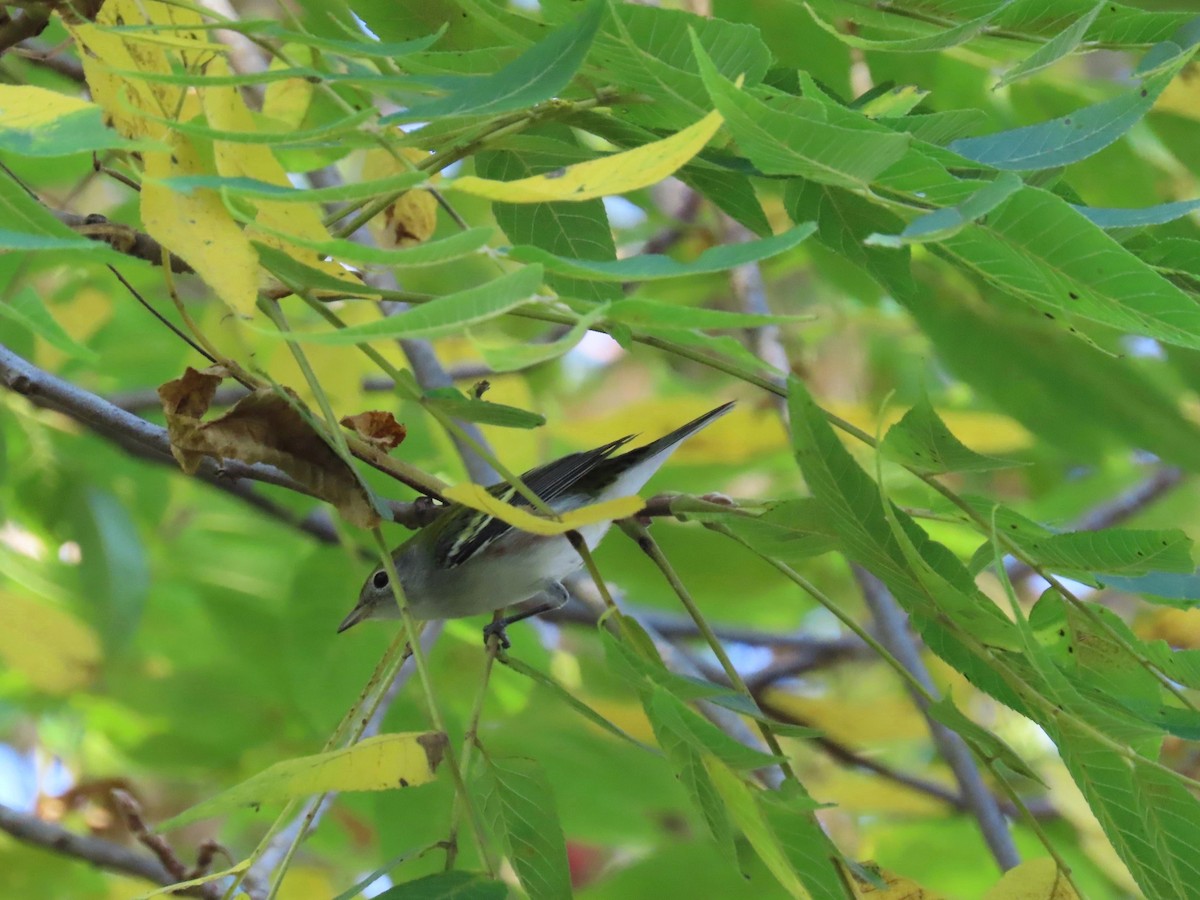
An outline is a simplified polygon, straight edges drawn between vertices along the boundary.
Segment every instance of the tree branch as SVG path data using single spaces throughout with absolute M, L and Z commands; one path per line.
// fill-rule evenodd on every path
M 144 879 L 159 885 L 169 885 L 177 881 L 158 860 L 143 853 L 108 840 L 77 834 L 57 825 L 0 804 L 0 829 L 17 839 L 69 857 L 81 860 L 102 869 Z M 210 898 L 216 895 L 203 886 L 179 891 L 181 895 Z
M 58 210 L 49 210 L 54 216 L 81 236 L 106 243 L 117 252 L 161 266 L 165 256 L 170 262 L 171 271 L 177 274 L 193 273 L 193 269 L 186 261 L 168 251 L 153 237 L 130 226 L 108 220 L 105 216 L 97 214 L 84 215 Z
M 982 834 L 1000 868 L 1005 871 L 1019 865 L 1020 859 L 1010 831 L 997 801 L 985 784 L 973 755 L 964 740 L 956 733 L 931 717 L 925 697 L 910 689 L 913 701 L 926 719 L 931 735 L 940 755 L 946 760 L 959 784 L 964 804 L 978 822 Z M 915 640 L 909 632 L 907 618 L 883 583 L 865 569 L 855 565 L 854 573 L 877 625 L 879 640 L 928 692 L 935 693 L 936 688 L 919 652 Z

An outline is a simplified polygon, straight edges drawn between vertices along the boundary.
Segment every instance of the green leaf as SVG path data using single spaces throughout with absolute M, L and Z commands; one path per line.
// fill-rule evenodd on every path
M 729 516 L 723 520 L 726 527 L 764 555 L 790 564 L 835 550 L 839 547 L 838 537 L 829 524 L 827 515 L 819 502 L 811 498 L 774 502 L 759 516 Z
M 491 241 L 493 229 L 487 226 L 470 228 L 452 233 L 444 237 L 405 247 L 386 249 L 343 239 L 313 240 L 255 222 L 256 229 L 279 237 L 292 244 L 314 250 L 320 255 L 344 261 L 386 266 L 411 268 L 437 265 L 475 254 Z
M 1051 444 L 1079 460 L 1097 460 L 1113 446 L 1137 446 L 1188 468 L 1199 464 L 1194 449 L 1200 439 L 1200 430 L 1181 415 L 1178 405 L 1156 382 L 1123 360 L 1104 354 L 1070 336 L 1066 331 L 1051 331 L 1032 319 L 1020 302 L 989 292 L 987 303 L 967 293 L 897 289 L 895 294 L 936 347 L 939 358 L 960 379 L 999 409 Z
M 582 315 L 566 334 L 556 340 L 543 342 L 489 344 L 475 343 L 488 366 L 498 373 L 521 370 L 546 362 L 564 355 L 576 346 L 595 323 L 607 315 L 609 306 L 606 302 Z
M 447 387 L 427 391 L 424 396 L 424 402 L 428 405 L 435 406 L 453 417 L 461 420 L 504 427 L 529 429 L 543 426 L 546 420 L 543 416 L 514 407 L 490 402 L 481 399 L 469 398 L 453 387 Z
M 269 38 L 285 43 L 300 44 L 343 56 L 376 58 L 391 60 L 426 50 L 443 37 L 447 29 L 445 23 L 432 34 L 404 41 L 382 42 L 361 31 L 353 32 L 358 39 L 338 40 L 307 32 L 287 28 L 280 22 L 269 19 L 228 20 L 203 26 L 188 25 L 189 30 L 200 28 L 228 30 L 250 35 Z
M 1093 321 L 1114 328 L 1193 348 L 1200 347 L 1200 305 L 1057 196 L 1028 185 L 1009 198 L 983 222 L 974 223 L 940 244 L 961 265 L 1048 314 Z
M 616 259 L 616 249 L 606 210 L 600 198 L 580 202 L 558 201 L 527 204 L 495 202 L 491 205 L 497 222 L 512 243 L 531 245 L 551 254 L 581 260 L 609 261 Z M 506 151 L 481 153 L 475 160 L 477 173 L 482 177 L 497 180 L 516 180 L 553 170 L 571 162 L 560 158 L 563 153 L 576 152 L 581 148 L 565 141 L 547 142 L 537 149 L 518 153 Z M 561 296 L 600 301 L 616 299 L 622 295 L 619 287 L 565 276 L 554 272 L 547 272 L 547 281 Z
M 834 25 L 821 18 L 813 7 L 813 3 L 804 3 L 805 7 L 817 25 L 846 45 L 856 48 L 899 53 L 920 53 L 947 49 L 965 43 L 980 34 L 1004 8 L 1005 4 L 999 4 L 979 17 L 928 35 L 914 37 L 887 39 L 873 39 L 839 31 Z
M 727 329 L 760 327 L 764 325 L 784 323 L 811 322 L 813 317 L 732 312 L 734 311 L 675 305 L 648 299 L 631 298 L 610 303 L 606 319 L 611 322 L 617 322 L 638 328 L 675 330 L 680 329 Z
M 75 341 L 58 323 L 50 314 L 33 287 L 27 285 L 18 289 L 8 302 L 0 302 L 0 317 L 7 318 L 41 337 L 54 347 L 70 356 L 95 362 L 98 358 L 97 354 L 89 348 Z
M 813 900 L 844 900 L 846 893 L 845 883 L 837 862 L 845 862 L 840 852 L 814 816 L 814 812 L 820 805 L 811 798 L 800 784 L 789 780 L 781 785 L 778 790 L 756 792 L 755 796 L 767 824 Z
M 58 157 L 81 153 L 119 149 L 132 150 L 143 149 L 150 144 L 128 140 L 106 125 L 102 108 L 98 105 L 39 87 L 6 84 L 0 86 L 0 151 L 23 157 Z
M 1068 165 L 1093 155 L 1111 144 L 1143 118 L 1169 83 L 1188 62 L 1194 53 L 1194 42 L 1183 48 L 1170 43 L 1175 57 L 1163 68 L 1144 80 L 1141 87 L 1114 99 L 1096 104 L 1047 122 L 979 137 L 963 138 L 951 143 L 949 149 L 969 159 L 1001 169 L 1029 171 Z
M 880 448 L 886 456 L 905 465 L 934 474 L 956 471 L 983 471 L 1014 466 L 1020 464 L 1013 461 L 981 455 L 963 445 L 950 431 L 938 415 L 927 397 L 922 397 L 886 435 Z
M 654 686 L 646 704 L 646 711 L 657 732 L 661 729 L 682 737 L 693 745 L 697 752 L 703 755 L 710 754 L 736 769 L 756 769 L 779 764 L 779 760 L 772 755 L 739 742 L 687 706 L 663 686 Z
M 831 115 L 831 108 L 816 100 L 779 95 L 771 107 L 737 87 L 719 73 L 698 43 L 693 43 L 706 88 L 744 153 L 763 173 L 773 175 L 798 175 L 816 182 L 858 188 L 865 186 L 905 155 L 912 140 L 908 135 L 895 133 L 848 109 L 838 116 Z
M 834 434 L 825 417 L 798 378 L 789 379 L 789 407 L 794 454 L 814 499 L 821 503 L 847 557 L 868 569 L 889 588 L 933 649 L 961 671 L 969 673 L 972 682 L 1017 709 L 1023 708 L 1022 702 L 993 670 L 990 661 L 970 648 L 979 641 L 998 647 L 1013 647 L 1016 636 L 1014 626 L 977 587 L 971 574 L 945 547 L 931 540 L 901 509 L 885 509 L 878 484 L 866 474 Z M 972 635 L 971 643 L 964 644 L 959 633 Z
M 1168 223 L 1188 215 L 1200 207 L 1200 200 L 1188 200 L 1164 203 L 1140 208 L 1102 208 L 1086 206 L 1073 206 L 1085 217 L 1099 227 L 1104 229 L 1137 228 Z
M 1082 41 L 1099 14 L 1108 4 L 1106 0 L 1102 0 L 1084 15 L 1077 19 L 1019 63 L 1005 71 L 997 83 L 996 88 L 1004 87 L 1044 69 L 1052 65 L 1075 50 Z
M 789 895 L 800 900 L 809 896 L 788 855 L 784 850 L 757 801 L 757 792 L 719 760 L 714 757 L 704 757 L 704 765 L 730 816 L 768 869 Z
M 931 718 L 957 733 L 970 745 L 976 755 L 989 762 L 1001 762 L 1014 772 L 1039 784 L 1046 786 L 1040 776 L 1006 743 L 990 731 L 977 724 L 959 710 L 949 695 L 945 695 L 927 707 L 926 711 Z
M 592 261 L 556 256 L 536 247 L 516 246 L 509 251 L 510 258 L 520 262 L 538 262 L 543 264 L 548 272 L 568 275 L 578 278 L 617 282 L 646 281 L 725 271 L 782 253 L 795 247 L 816 230 L 816 224 L 808 221 L 776 236 L 754 241 L 716 246 L 703 252 L 694 260 L 683 262 L 664 255 L 646 254 L 608 261 Z
M 744 78 L 744 87 L 758 84 L 768 69 L 773 58 L 757 27 L 665 8 L 651 8 L 636 4 L 612 3 L 612 13 L 597 39 L 588 63 L 603 79 L 623 85 L 631 94 L 640 94 L 654 101 L 626 103 L 615 107 L 618 116 L 640 126 L 672 132 L 683 129 L 712 110 L 709 96 L 697 68 L 697 59 L 690 34 L 702 49 L 704 57 L 727 79 Z
M 1151 599 L 1162 599 L 1182 601 L 1179 605 L 1185 608 L 1192 608 L 1200 599 L 1200 575 L 1192 573 L 1172 573 L 1153 571 L 1143 575 L 1134 577 L 1125 577 L 1117 575 L 1103 575 L 1098 579 L 1104 586 L 1118 590 L 1147 596 Z
M 303 189 L 270 183 L 247 177 L 230 177 L 210 175 L 180 176 L 164 178 L 161 183 L 180 194 L 189 195 L 198 190 L 210 189 L 223 191 L 234 197 L 271 200 L 275 202 L 318 203 L 363 200 L 411 189 L 425 182 L 429 175 L 420 171 L 412 171 L 381 179 L 345 183 L 331 187 Z
M 41 250 L 59 251 L 76 250 L 94 253 L 108 249 L 104 242 L 91 240 L 76 233 L 60 221 L 44 206 L 6 172 L 0 172 L 0 230 L 0 250 L 32 251 Z
M 260 241 L 251 241 L 264 268 L 294 290 L 328 291 L 351 297 L 377 297 L 381 294 L 380 290 L 359 280 L 347 272 L 347 278 L 340 278 L 328 272 L 303 263 L 290 254 L 276 246 L 271 246 Z
M 1022 180 L 1013 173 L 1006 172 L 981 188 L 965 200 L 954 206 L 941 208 L 912 220 L 899 235 L 883 234 L 872 234 L 866 238 L 866 243 L 870 245 L 895 248 L 908 244 L 940 241 L 957 233 L 969 224 L 990 212 L 1023 186 Z
M 506 666 L 548 689 L 559 699 L 594 724 L 618 738 L 628 742 L 644 751 L 657 754 L 657 750 L 637 740 L 579 699 L 556 680 L 511 655 L 505 655 L 500 661 Z
M 812 219 L 818 222 L 817 239 L 855 267 L 862 270 L 890 292 L 911 285 L 911 254 L 906 247 L 897 252 L 866 245 L 866 238 L 872 233 L 900 231 L 904 223 L 893 213 L 847 190 L 815 183 L 806 179 L 796 178 L 788 180 L 783 201 L 793 221 Z
M 488 283 L 437 298 L 394 316 L 333 331 L 304 333 L 290 332 L 283 334 L 263 329 L 263 333 L 298 342 L 328 345 L 354 344 L 387 338 L 412 337 L 437 337 L 460 332 L 465 327 L 485 322 L 535 300 L 535 296 L 543 280 L 541 266 L 531 265 L 509 272 Z
M 426 876 L 394 886 L 376 895 L 377 900 L 505 900 L 509 895 L 509 888 L 505 883 L 488 879 L 484 874 L 457 870 L 452 870 Z
M 445 77 L 438 83 L 448 91 L 443 98 L 412 105 L 403 111 L 384 117 L 382 124 L 423 121 L 452 116 L 473 115 L 491 115 L 528 107 L 556 96 L 569 84 L 585 58 L 598 28 L 605 8 L 605 0 L 593 0 L 575 22 L 556 29 L 501 70 L 490 76 Z
M 1081 575 L 1105 573 L 1127 576 L 1144 575 L 1154 571 L 1190 573 L 1194 570 L 1191 555 L 1192 541 L 1178 529 L 1144 530 L 1113 528 L 1090 531 L 1055 533 L 1005 506 L 972 500 L 986 518 L 993 522 L 997 530 L 1017 545 L 1038 563 L 1053 571 Z M 990 542 L 977 550 L 976 557 L 990 560 Z
M 1200 867 L 1194 849 L 1200 839 L 1200 804 L 1173 772 L 1163 770 L 1157 762 L 1126 753 L 1098 740 L 1093 732 L 1065 718 L 1048 729 L 1065 764 L 1113 846 L 1137 882 L 1145 897 L 1189 896 L 1193 885 L 1200 882 Z
M 86 594 L 94 604 L 95 618 L 110 654 L 120 653 L 136 636 L 150 588 L 150 572 L 140 534 L 132 517 L 115 495 L 97 487 L 85 487 L 77 505 L 75 534 L 81 550 L 80 578 Z
M 485 754 L 487 776 L 484 780 L 484 806 L 496 834 L 503 840 L 509 858 L 525 891 L 532 900 L 559 900 L 572 897 L 571 881 L 564 835 L 557 816 L 553 793 L 540 765 L 535 760 L 519 758 L 495 758 Z
M 703 757 L 693 741 L 688 739 L 685 733 L 674 728 L 670 721 L 660 721 L 650 714 L 648 696 L 643 696 L 644 702 L 659 745 L 675 771 L 676 775 L 704 819 L 714 840 L 725 855 L 734 857 L 734 834 L 726 805 L 706 770 Z

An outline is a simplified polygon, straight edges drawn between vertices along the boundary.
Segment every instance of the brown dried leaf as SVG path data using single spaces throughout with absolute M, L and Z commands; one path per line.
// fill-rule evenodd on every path
M 392 413 L 385 411 L 367 411 L 355 415 L 342 418 L 339 423 L 350 429 L 377 448 L 386 453 L 398 446 L 406 437 L 407 431 L 404 425 L 397 422 Z
M 218 386 L 230 374 L 223 366 L 213 365 L 200 372 L 189 366 L 181 378 L 165 383 L 157 389 L 166 416 L 178 415 L 199 418 L 207 411 Z
M 186 473 L 194 473 L 205 455 L 218 460 L 235 459 L 249 464 L 263 462 L 281 469 L 320 498 L 334 505 L 347 521 L 364 528 L 374 527 L 381 521 L 364 487 L 351 469 L 299 411 L 301 403 L 294 395 L 288 399 L 269 389 L 261 389 L 244 398 L 224 414 L 208 422 L 200 421 L 221 378 L 213 369 L 202 373 L 189 368 L 183 377 L 160 387 L 172 451 Z

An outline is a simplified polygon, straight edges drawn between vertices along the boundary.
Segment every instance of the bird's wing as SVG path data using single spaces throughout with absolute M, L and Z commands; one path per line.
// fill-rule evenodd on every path
M 548 504 L 570 492 L 585 476 L 633 437 L 629 435 L 592 450 L 568 455 L 524 473 L 520 478 L 530 490 Z M 475 521 L 465 527 L 445 529 L 435 545 L 435 557 L 440 568 L 453 568 L 466 562 L 494 541 L 511 530 L 512 526 L 497 518 L 480 514 L 475 511 L 463 508 L 450 514 L 457 516 L 474 517 Z M 487 489 L 496 497 L 517 507 L 531 507 L 530 503 L 508 483 L 502 482 Z

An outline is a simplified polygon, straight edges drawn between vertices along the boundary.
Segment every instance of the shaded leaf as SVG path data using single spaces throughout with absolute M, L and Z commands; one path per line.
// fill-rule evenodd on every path
M 509 256 L 517 261 L 541 263 L 548 271 L 580 278 L 619 282 L 653 280 L 724 271 L 761 260 L 792 249 L 815 231 L 816 224 L 808 221 L 776 236 L 753 241 L 716 246 L 705 251 L 694 260 L 683 262 L 664 255 L 647 254 L 609 261 L 593 261 L 556 256 L 536 247 L 518 246 L 509 250 Z
M 0 317 L 7 318 L 47 341 L 51 345 L 69 355 L 90 361 L 94 361 L 98 358 L 95 352 L 74 340 L 49 313 L 35 290 L 30 285 L 20 289 L 6 302 L 0 302 Z M 0 232 L 0 245 L 4 242 Z
M 1077 19 L 1019 63 L 1005 71 L 997 83 L 996 88 L 1004 87 L 1020 79 L 1027 77 L 1052 65 L 1077 49 L 1100 12 L 1109 4 L 1102 0 L 1084 15 Z
M 559 822 L 553 793 L 539 763 L 527 758 L 495 758 L 485 753 L 487 776 L 484 780 L 484 805 L 493 829 L 502 840 L 522 886 L 532 900 L 562 900 L 572 897 L 571 880 L 565 839 Z
M 848 109 L 835 122 L 828 106 L 818 101 L 800 97 L 776 98 L 779 102 L 770 106 L 736 87 L 720 74 L 697 44 L 695 48 L 705 84 L 718 111 L 724 116 L 742 151 L 764 173 L 774 175 L 798 175 L 816 182 L 851 187 L 860 187 L 873 180 L 907 152 L 911 139 L 908 135 L 895 133 Z
M 449 92 L 444 98 L 411 105 L 406 110 L 384 117 L 383 123 L 424 121 L 451 116 L 472 115 L 491 115 L 527 107 L 556 96 L 567 86 L 586 56 L 606 6 L 604 0 L 594 0 L 574 22 L 556 29 L 501 70 L 490 76 L 442 77 L 436 82 Z
M 1014 466 L 1016 462 L 978 454 L 961 443 L 949 430 L 925 396 L 904 415 L 901 420 L 889 429 L 879 448 L 884 454 L 894 460 L 923 471 L 936 474 L 954 471 L 983 471 Z
M 951 143 L 949 149 L 969 159 L 1001 169 L 1016 170 L 1035 170 L 1067 165 L 1089 157 L 1111 144 L 1138 122 L 1151 108 L 1157 98 L 1180 70 L 1187 64 L 1194 52 L 1194 41 L 1183 47 L 1168 43 L 1173 58 L 1157 67 L 1157 71 L 1145 79 L 1140 87 L 1112 100 L 1102 102 L 1047 122 L 983 136 L 960 139 Z
M 437 337 L 461 332 L 467 326 L 480 324 L 535 300 L 543 279 L 543 271 L 539 265 L 530 265 L 514 270 L 484 284 L 439 297 L 395 315 L 375 321 L 326 332 L 264 332 L 291 341 L 328 345 L 357 344 L 375 340 L 405 337 Z
M 513 428 L 536 428 L 545 424 L 545 416 L 507 405 L 494 403 L 476 398 L 468 398 L 455 388 L 448 387 L 427 391 L 424 396 L 424 403 L 441 409 L 453 417 L 467 421 Z
M 391 887 L 375 896 L 376 900 L 505 900 L 509 895 L 509 888 L 505 883 L 488 879 L 484 874 L 456 870 L 452 870 L 422 877 Z

